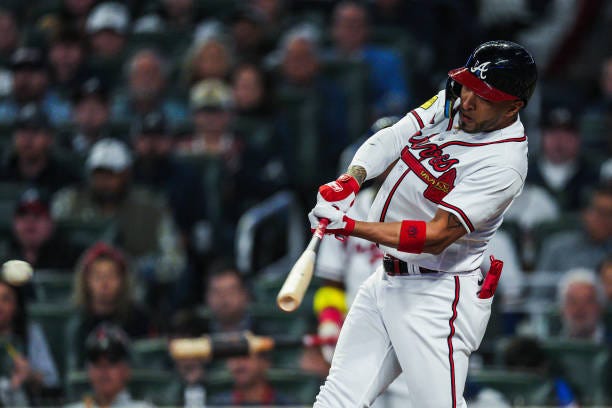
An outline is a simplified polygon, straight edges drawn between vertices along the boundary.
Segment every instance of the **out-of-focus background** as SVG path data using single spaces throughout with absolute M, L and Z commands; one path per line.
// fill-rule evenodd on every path
M 298 312 L 288 315 L 275 308 L 275 295 L 309 235 L 305 214 L 314 203 L 318 185 L 335 179 L 377 118 L 404 115 L 444 88 L 448 70 L 463 65 L 473 47 L 489 39 L 518 41 L 533 53 L 541 76 L 535 93 L 521 117 L 529 137 L 529 174 L 523 193 L 510 209 L 489 250 L 506 264 L 486 337 L 471 363 L 466 396 L 480 406 L 611 404 L 612 282 L 612 2 L 607 0 L 374 0 L 359 2 L 324 0 L 129 0 L 117 2 L 90 0 L 1 0 L 0 11 L 0 261 L 23 258 L 35 267 L 33 283 L 18 288 L 0 280 L 0 406 L 49 406 L 113 402 L 182 406 L 311 404 L 328 368 L 317 347 L 295 347 L 242 357 L 209 361 L 172 361 L 166 348 L 166 338 L 246 330 L 262 335 L 287 334 L 298 336 L 317 331 L 311 298 L 320 281 L 315 280 Z

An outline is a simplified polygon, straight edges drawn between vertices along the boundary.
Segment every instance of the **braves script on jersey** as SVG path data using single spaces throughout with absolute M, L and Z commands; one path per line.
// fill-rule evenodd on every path
M 449 118 L 444 117 L 444 90 L 432 99 L 410 113 L 392 127 L 385 129 L 384 147 L 401 158 L 387 177 L 374 202 L 368 217 L 368 221 L 401 221 L 406 219 L 431 220 L 438 207 L 455 214 L 469 233 L 444 250 L 440 255 L 424 254 L 412 254 L 381 246 L 385 252 L 405 261 L 431 269 L 448 272 L 462 272 L 475 270 L 480 267 L 487 243 L 501 223 L 503 214 L 513 200 L 521 191 L 527 172 L 527 140 L 520 119 L 510 126 L 493 132 L 470 134 L 457 129 L 458 113 Z M 368 177 L 381 171 L 376 165 L 361 158 L 371 156 L 358 153 L 352 164 L 363 166 L 367 171 Z M 365 144 L 365 151 L 378 146 Z

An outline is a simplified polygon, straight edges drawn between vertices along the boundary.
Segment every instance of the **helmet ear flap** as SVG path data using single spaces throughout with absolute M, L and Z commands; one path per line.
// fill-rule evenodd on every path
M 447 119 L 451 116 L 452 112 L 452 108 L 456 100 L 460 95 L 461 89 L 461 85 L 450 77 L 447 80 L 445 91 L 444 111 L 444 115 Z

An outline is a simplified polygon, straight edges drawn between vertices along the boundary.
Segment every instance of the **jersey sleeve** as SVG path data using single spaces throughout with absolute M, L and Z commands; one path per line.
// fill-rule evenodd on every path
M 467 232 L 472 232 L 480 226 L 485 224 L 490 220 L 503 214 L 513 200 L 520 192 L 524 183 L 518 172 L 511 168 L 499 167 L 487 167 L 477 171 L 461 180 L 439 204 L 438 208 L 453 213 L 463 225 Z
M 428 124 L 436 123 L 444 119 L 444 109 L 445 91 L 443 90 L 417 108 L 411 111 L 391 127 L 385 128 L 376 133 L 365 141 L 357 151 L 350 165 L 362 166 L 366 171 L 368 181 L 369 180 L 383 173 L 390 164 L 399 157 L 403 148 L 408 142 L 409 138 Z

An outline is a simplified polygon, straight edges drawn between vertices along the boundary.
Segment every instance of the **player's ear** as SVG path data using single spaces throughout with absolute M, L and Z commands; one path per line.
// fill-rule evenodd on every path
M 521 100 L 514 100 L 516 101 L 511 101 L 507 109 L 507 110 L 506 114 L 509 116 L 513 116 L 517 114 L 525 105 L 525 103 Z

